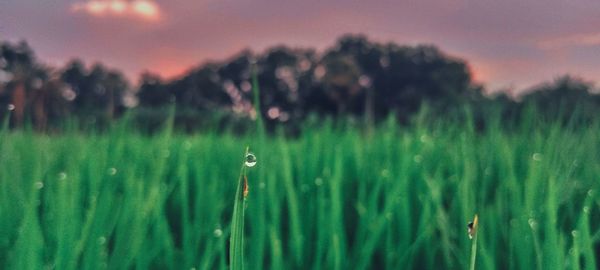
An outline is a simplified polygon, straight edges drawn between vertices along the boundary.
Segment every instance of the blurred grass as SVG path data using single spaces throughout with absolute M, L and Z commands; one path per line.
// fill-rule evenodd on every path
M 600 168 L 600 130 L 598 122 L 575 126 L 535 122 L 535 115 L 512 129 L 504 129 L 492 118 L 485 129 L 476 131 L 471 121 L 426 122 L 423 118 L 411 127 L 399 127 L 391 121 L 365 133 L 349 124 L 341 127 L 326 123 L 319 127 L 308 127 L 302 135 L 293 139 L 280 136 L 218 134 L 211 132 L 195 135 L 180 135 L 167 128 L 157 135 L 147 136 L 132 132 L 124 121 L 103 134 L 68 132 L 58 135 L 45 135 L 27 131 L 3 131 L 0 135 L 0 269 L 226 269 L 228 265 L 228 242 L 240 153 L 251 144 L 260 162 L 249 173 L 251 195 L 247 201 L 245 227 L 245 267 L 249 269 L 463 269 L 469 268 L 471 244 L 465 226 L 475 213 L 479 214 L 477 269 L 597 269 L 600 250 L 600 200 L 598 196 Z

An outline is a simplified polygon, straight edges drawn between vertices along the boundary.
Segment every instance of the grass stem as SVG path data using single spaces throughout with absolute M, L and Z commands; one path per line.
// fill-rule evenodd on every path
M 246 158 L 249 154 L 247 146 L 238 181 L 234 204 L 231 229 L 230 248 L 230 269 L 237 270 L 243 269 L 244 251 L 244 219 L 246 204 L 247 178 L 246 171 L 247 173 Z

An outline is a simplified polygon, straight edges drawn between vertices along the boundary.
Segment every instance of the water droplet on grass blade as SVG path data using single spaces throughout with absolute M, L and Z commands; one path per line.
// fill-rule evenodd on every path
M 39 181 L 34 183 L 34 187 L 39 190 L 40 188 L 41 190 L 44 186 L 43 182 Z
M 390 177 L 390 173 L 389 170 L 385 169 L 384 168 L 381 172 L 381 176 L 384 178 L 386 178 Z
M 573 230 L 571 233 L 573 237 L 575 237 L 579 236 L 579 232 L 577 230 Z
M 250 153 L 248 153 L 245 158 L 245 166 L 250 167 L 251 167 L 255 166 L 257 162 L 256 157 L 254 154 Z
M 487 177 L 488 176 L 492 175 L 492 168 L 490 167 L 486 167 L 484 171 L 484 173 Z
M 532 155 L 532 159 L 535 161 L 541 161 L 542 159 L 542 155 L 539 153 L 535 153 Z
M 114 168 L 109 168 L 108 170 L 108 174 L 111 175 L 115 175 L 117 173 L 117 169 L 113 167 Z
M 216 238 L 220 238 L 221 237 L 223 233 L 221 229 L 217 228 L 218 229 L 215 229 L 213 233 Z
M 13 111 L 15 109 L 15 105 L 11 104 L 8 104 L 7 108 L 9 111 Z
M 528 221 L 528 223 L 532 230 L 536 230 L 537 228 L 537 221 L 535 219 L 531 218 Z
M 189 141 L 184 141 L 183 146 L 184 150 L 188 151 L 189 150 L 192 148 L 192 143 Z
M 316 187 L 317 186 L 321 186 L 323 183 L 323 179 L 319 177 L 317 177 L 314 182 L 315 182 Z
M 106 238 L 102 236 L 98 238 L 97 243 L 100 245 L 104 245 L 106 242 Z

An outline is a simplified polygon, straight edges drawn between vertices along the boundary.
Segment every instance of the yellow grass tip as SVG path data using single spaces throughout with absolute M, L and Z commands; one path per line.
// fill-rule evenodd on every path
M 478 222 L 478 217 L 477 213 L 474 217 L 473 221 L 468 223 L 467 225 L 468 231 L 468 235 L 470 239 L 473 239 L 477 232 Z

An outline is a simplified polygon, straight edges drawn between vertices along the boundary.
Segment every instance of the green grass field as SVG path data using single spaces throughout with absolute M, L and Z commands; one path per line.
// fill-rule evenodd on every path
M 226 269 L 228 264 L 230 225 L 240 166 L 247 144 L 259 162 L 248 170 L 249 192 L 245 214 L 245 269 L 469 269 L 472 242 L 467 235 L 467 224 L 475 214 L 479 215 L 476 269 L 597 269 L 600 265 L 600 122 L 574 128 L 551 124 L 525 124 L 506 131 L 493 124 L 478 132 L 465 121 L 400 127 L 388 122 L 368 132 L 351 126 L 334 128 L 326 124 L 318 128 L 308 128 L 298 139 L 279 136 L 230 135 L 207 132 L 196 135 L 179 135 L 168 130 L 152 136 L 144 136 L 130 131 L 123 122 L 104 134 L 70 132 L 46 135 L 24 131 L 0 132 L 0 269 Z

